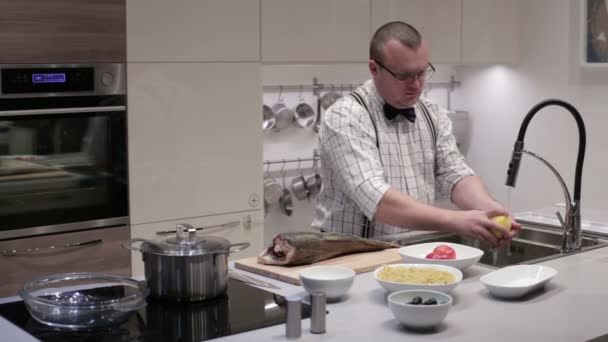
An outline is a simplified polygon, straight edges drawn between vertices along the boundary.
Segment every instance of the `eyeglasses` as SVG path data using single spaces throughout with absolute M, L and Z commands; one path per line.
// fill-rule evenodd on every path
M 392 71 L 383 65 L 383 64 L 376 60 L 374 62 L 384 69 L 395 78 L 401 81 L 411 82 L 417 79 L 423 80 L 424 81 L 430 79 L 436 70 L 434 66 L 429 62 L 427 68 L 421 72 L 415 73 L 411 73 L 397 74 Z

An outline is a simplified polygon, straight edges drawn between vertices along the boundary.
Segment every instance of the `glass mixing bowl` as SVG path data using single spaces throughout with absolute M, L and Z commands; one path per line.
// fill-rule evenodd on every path
M 62 328 L 75 330 L 80 329 L 102 328 L 126 321 L 132 313 L 146 305 L 145 298 L 148 293 L 144 283 L 126 277 L 95 273 L 65 273 L 39 278 L 26 283 L 20 290 L 19 294 L 24 301 L 29 312 L 36 321 L 57 328 Z

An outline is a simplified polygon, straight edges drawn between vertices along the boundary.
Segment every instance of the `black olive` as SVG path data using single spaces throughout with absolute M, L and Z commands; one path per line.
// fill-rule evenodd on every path
M 437 304 L 437 302 L 435 298 L 433 297 L 431 297 L 427 299 L 422 303 L 425 305 L 433 305 Z
M 411 301 L 407 304 L 411 304 L 416 305 L 422 304 L 423 301 L 421 297 L 417 296 L 415 297 L 413 297 Z

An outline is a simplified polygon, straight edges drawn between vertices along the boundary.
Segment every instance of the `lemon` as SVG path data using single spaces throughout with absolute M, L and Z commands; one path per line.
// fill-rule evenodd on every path
M 511 222 L 508 216 L 500 215 L 500 216 L 496 216 L 491 218 L 492 220 L 500 225 L 505 228 L 506 231 L 509 231 L 511 228 Z M 498 238 L 502 238 L 504 234 L 502 232 L 495 229 L 491 229 L 492 233 Z

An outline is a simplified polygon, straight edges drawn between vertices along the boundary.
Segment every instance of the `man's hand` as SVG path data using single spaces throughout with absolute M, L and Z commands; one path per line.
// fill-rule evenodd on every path
M 491 217 L 508 214 L 503 211 L 492 211 L 471 210 L 467 211 L 453 211 L 448 224 L 453 232 L 467 237 L 485 241 L 494 247 L 501 247 L 513 237 L 522 226 L 513 220 L 511 231 L 507 232 L 504 227 L 490 219 Z M 491 231 L 491 229 L 499 231 L 504 234 L 501 239 L 497 238 Z

